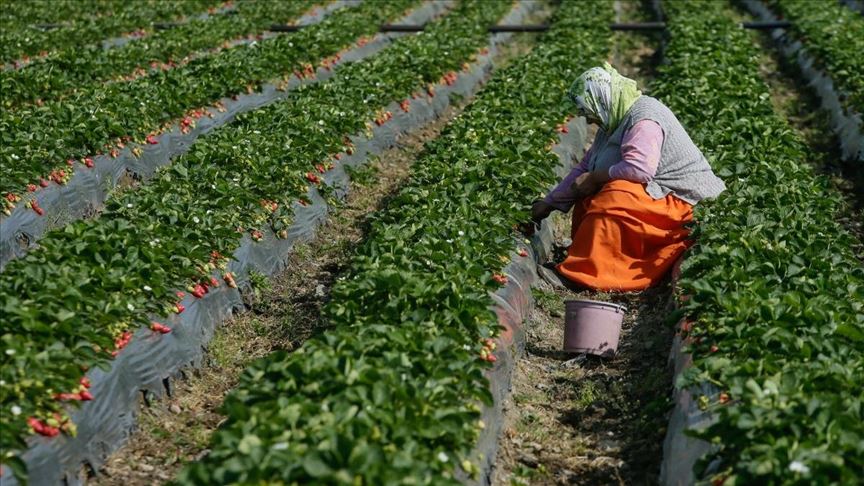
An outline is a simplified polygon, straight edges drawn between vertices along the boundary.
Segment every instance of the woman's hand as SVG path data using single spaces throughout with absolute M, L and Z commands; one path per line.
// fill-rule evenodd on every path
M 576 179 L 571 187 L 571 189 L 576 197 L 581 198 L 588 197 L 595 194 L 602 188 L 603 184 L 609 180 L 608 171 L 595 171 L 582 174 Z
M 534 201 L 531 208 L 531 214 L 532 220 L 538 223 L 544 219 L 549 216 L 554 209 L 553 206 L 540 199 Z
M 533 202 L 531 209 L 531 221 L 521 224 L 519 228 L 525 236 L 533 236 L 542 220 L 549 216 L 554 209 L 555 208 L 541 199 L 538 199 Z

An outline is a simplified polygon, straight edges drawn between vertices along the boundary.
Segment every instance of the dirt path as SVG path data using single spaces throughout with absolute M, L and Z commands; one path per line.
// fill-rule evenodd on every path
M 110 457 L 98 475 L 90 474 L 89 484 L 101 486 L 116 485 L 130 486 L 159 484 L 172 479 L 185 463 L 202 457 L 212 434 L 224 419 L 218 410 L 226 394 L 236 385 L 239 376 L 251 361 L 278 349 L 296 349 L 311 336 L 324 330 L 326 325 L 320 318 L 320 310 L 327 301 L 332 285 L 348 263 L 355 247 L 363 241 L 368 216 L 383 206 L 409 176 L 412 163 L 426 142 L 437 137 L 442 129 L 471 102 L 466 98 L 449 109 L 438 120 L 411 134 L 400 138 L 397 146 L 353 174 L 348 198 L 333 211 L 313 242 L 295 247 L 284 272 L 272 279 L 256 278 L 255 293 L 246 301 L 249 311 L 221 325 L 209 346 L 205 364 L 201 369 L 189 369 L 184 379 L 176 381 L 173 396 L 142 407 L 138 419 L 138 429 L 125 446 Z M 497 69 L 505 65 L 530 50 L 536 36 L 532 34 L 521 34 L 502 47 L 495 60 Z M 550 13 L 549 9 L 541 9 L 529 21 L 541 21 Z
M 516 366 L 511 397 L 505 405 L 505 425 L 493 477 L 493 485 L 656 484 L 662 452 L 672 380 L 667 360 L 675 328 L 665 321 L 671 310 L 671 290 L 669 282 L 640 293 L 604 293 L 585 291 L 554 290 L 543 281 L 534 291 L 536 305 L 526 324 L 526 354 Z M 628 307 L 616 357 L 610 360 L 591 357 L 579 357 L 562 352 L 564 300 L 589 299 L 620 303 Z M 629 32 L 615 34 L 611 62 L 622 74 L 637 80 L 645 93 L 656 63 L 655 54 L 660 38 L 655 34 L 642 35 Z M 569 215 L 554 214 L 553 221 L 556 236 L 555 261 L 563 260 L 569 240 Z M 618 21 L 645 21 L 653 19 L 640 2 L 626 1 L 618 4 Z

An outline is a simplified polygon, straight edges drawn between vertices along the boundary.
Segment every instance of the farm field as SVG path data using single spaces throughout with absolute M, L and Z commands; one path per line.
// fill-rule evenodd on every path
M 717 484 L 857 484 L 864 469 L 864 141 L 864 17 L 853 5 L 833 0 L 233 0 L 20 0 L 0 4 L 0 310 L 0 484 Z M 597 134 L 565 96 L 576 76 L 605 61 L 671 109 L 727 188 L 719 197 L 696 204 L 687 250 L 663 280 L 642 292 L 614 292 L 577 288 L 549 276 L 572 244 L 569 213 L 557 213 L 530 231 L 532 205 L 577 165 Z M 617 354 L 610 358 L 564 352 L 565 300 L 594 299 L 626 306 Z

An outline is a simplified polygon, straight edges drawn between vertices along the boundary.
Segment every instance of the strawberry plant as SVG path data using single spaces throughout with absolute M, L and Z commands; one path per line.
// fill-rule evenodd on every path
M 557 157 L 548 150 L 567 108 L 562 95 L 571 79 L 606 56 L 613 10 L 610 2 L 564 1 L 555 15 L 553 27 L 530 54 L 495 74 L 476 99 L 418 158 L 410 181 L 372 222 L 369 240 L 359 249 L 347 277 L 338 283 L 325 312 L 333 328 L 293 352 L 277 352 L 252 364 L 223 406 L 228 419 L 212 439 L 209 456 L 183 471 L 179 484 L 247 483 L 460 484 L 455 477 L 457 468 L 470 474 L 477 469 L 467 458 L 482 427 L 479 404 L 492 400 L 484 373 L 490 366 L 491 337 L 499 330 L 489 294 L 501 286 L 492 278 L 504 265 L 500 257 L 514 251 L 512 227 L 528 217 L 527 207 L 539 187 L 552 185 Z
M 233 15 L 215 15 L 200 19 L 195 19 L 174 28 L 157 32 L 114 49 L 105 49 L 97 45 L 74 46 L 54 53 L 21 69 L 0 71 L 0 105 L 8 109 L 24 103 L 48 101 L 85 86 L 98 86 L 107 81 L 119 82 L 144 75 L 151 69 L 171 69 L 188 55 L 220 47 L 221 43 L 260 33 L 271 24 L 289 22 L 313 5 L 313 0 L 297 0 L 286 2 L 248 0 L 239 3 Z
M 76 386 L 85 368 L 105 363 L 125 346 L 136 326 L 147 326 L 159 333 L 171 331 L 158 317 L 180 312 L 177 289 L 183 289 L 197 298 L 204 298 L 211 287 L 221 285 L 210 273 L 223 266 L 247 234 L 253 241 L 266 237 L 261 228 L 268 226 L 277 236 L 290 223 L 295 202 L 305 201 L 311 183 L 308 176 L 333 167 L 327 161 L 351 147 L 346 135 L 365 131 L 384 106 L 422 92 L 429 85 L 448 82 L 449 73 L 472 61 L 488 38 L 483 28 L 499 18 L 510 4 L 471 1 L 460 4 L 452 13 L 420 35 L 407 37 L 366 62 L 343 65 L 330 81 L 293 90 L 284 101 L 239 116 L 235 123 L 213 133 L 207 140 L 159 172 L 151 184 L 113 199 L 98 220 L 80 221 L 45 236 L 38 249 L 13 262 L 0 275 L 0 306 L 10 314 L 0 325 L 0 336 L 7 351 L 2 372 L 2 407 L 18 406 L 20 415 L 1 417 L 3 451 L 23 449 L 28 417 L 40 418 L 63 410 L 52 392 Z M 384 22 L 396 18 L 412 1 L 375 6 Z M 224 272 L 222 282 L 236 286 L 232 275 Z M 326 191 L 320 178 L 316 187 Z M 15 465 L 10 455 L 3 460 Z M 26 379 L 38 374 L 40 381 Z
M 190 14 L 202 12 L 219 4 L 216 0 L 148 0 L 133 2 L 108 1 L 107 9 L 100 5 L 87 4 L 69 0 L 38 2 L 15 2 L 14 6 L 4 5 L 4 12 L 21 12 L 4 14 L 0 27 L 0 64 L 6 63 L 56 49 L 98 43 L 104 39 L 149 27 L 151 23 L 176 20 Z M 61 17 L 54 12 L 48 17 L 38 14 L 39 10 L 52 10 L 58 8 L 67 13 Z M 47 22 L 57 24 L 57 28 L 41 28 L 35 24 Z
M 256 89 L 266 82 L 295 75 L 306 76 L 313 74 L 316 66 L 338 53 L 360 37 L 376 33 L 379 24 L 405 3 L 400 0 L 382 6 L 375 2 L 366 2 L 357 7 L 344 9 L 329 16 L 320 23 L 290 35 L 274 37 L 258 43 L 246 44 L 195 59 L 182 67 L 154 73 L 127 83 L 112 83 L 82 88 L 67 98 L 0 112 L 0 127 L 4 134 L 4 143 L 0 149 L 0 195 L 22 193 L 28 183 L 34 183 L 56 169 L 79 170 L 88 156 L 107 152 L 132 140 L 143 144 L 155 142 L 150 136 L 159 131 L 169 122 L 183 117 L 224 97 Z M 8 200 L 0 200 L 9 209 Z
M 847 106 L 859 113 L 864 113 L 864 58 L 861 53 L 864 52 L 864 18 L 858 13 L 838 3 L 827 2 L 815 3 L 805 0 L 770 0 L 769 5 L 784 18 L 791 21 L 793 34 L 801 40 L 805 48 L 814 56 L 834 82 L 839 91 L 845 93 Z
M 693 235 L 699 239 L 684 261 L 681 288 L 689 297 L 682 306 L 693 322 L 688 333 L 694 365 L 684 374 L 684 385 L 709 381 L 721 390 L 717 397 L 698 398 L 716 417 L 716 423 L 693 433 L 711 443 L 713 449 L 697 468 L 697 477 L 721 484 L 854 484 L 864 468 L 864 404 L 861 381 L 864 371 L 864 270 L 853 252 L 855 241 L 836 219 L 844 201 L 825 177 L 816 174 L 808 162 L 813 159 L 804 143 L 772 108 L 769 89 L 758 73 L 759 53 L 753 38 L 732 21 L 724 3 L 705 1 L 698 2 L 666 1 L 670 38 L 654 93 L 671 107 L 729 187 L 718 200 L 696 207 L 700 223 Z M 720 466 L 706 479 L 705 467 L 712 461 Z

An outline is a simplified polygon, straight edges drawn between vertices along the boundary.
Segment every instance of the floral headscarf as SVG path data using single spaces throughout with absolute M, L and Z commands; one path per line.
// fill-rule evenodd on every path
M 570 100 L 577 105 L 581 115 L 588 115 L 600 121 L 601 127 L 608 133 L 614 132 L 632 105 L 642 94 L 634 80 L 622 76 L 607 62 L 601 67 L 594 67 L 585 72 L 576 79 L 569 89 L 567 95 Z

